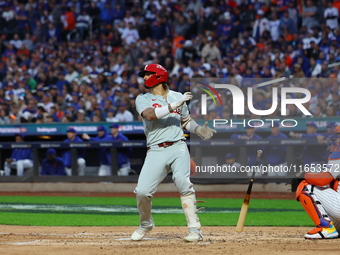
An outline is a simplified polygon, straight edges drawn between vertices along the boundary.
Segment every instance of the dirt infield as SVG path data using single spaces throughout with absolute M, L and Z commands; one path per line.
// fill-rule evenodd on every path
M 95 254 L 186 254 L 221 254 L 238 255 L 250 254 L 254 255 L 273 254 L 304 254 L 309 255 L 316 252 L 323 254 L 339 254 L 339 251 L 333 248 L 340 244 L 340 239 L 332 240 L 306 240 L 302 238 L 303 234 L 310 228 L 268 227 L 245 227 L 244 233 L 236 233 L 234 227 L 204 227 L 205 239 L 203 242 L 195 243 L 185 243 L 182 239 L 186 234 L 187 229 L 184 227 L 156 227 L 155 230 L 149 233 L 144 240 L 137 242 L 132 242 L 129 238 L 131 234 L 135 229 L 134 227 L 38 227 L 16 226 L 8 226 L 0 225 L 0 249 L 2 253 L 7 255 L 16 254 L 33 254 L 37 255 L 70 254 L 74 255 Z
M 187 227 L 156 227 L 154 231 L 150 232 L 143 241 L 137 242 L 130 241 L 130 236 L 136 227 L 45 227 L 0 225 L 0 249 L 5 255 L 30 254 L 42 255 L 65 254 L 80 255 L 89 254 L 131 254 L 136 255 L 153 254 L 181 254 L 186 255 L 195 254 L 219 254 L 238 255 L 250 254 L 254 255 L 273 254 L 304 254 L 309 255 L 314 252 L 331 255 L 340 253 L 333 248 L 339 245 L 340 239 L 332 240 L 304 240 L 303 235 L 311 228 L 301 227 L 245 227 L 243 233 L 235 233 L 235 227 L 203 227 L 205 241 L 197 243 L 185 243 L 182 239 L 187 233 Z M 110 193 L 38 192 L 1 192 L 0 196 L 73 196 L 96 197 L 135 197 L 134 193 Z M 196 197 L 205 198 L 244 198 L 245 192 L 198 192 Z M 294 194 L 290 193 L 268 192 L 253 192 L 251 198 L 282 199 L 294 199 Z M 163 193 L 155 193 L 155 197 L 178 197 L 178 193 L 171 192 Z

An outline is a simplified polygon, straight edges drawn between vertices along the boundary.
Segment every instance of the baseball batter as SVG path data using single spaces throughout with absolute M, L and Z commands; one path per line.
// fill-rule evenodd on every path
M 336 126 L 335 131 L 338 137 L 336 142 L 338 146 L 329 157 L 327 168 L 326 167 L 322 173 L 312 173 L 311 171 L 304 174 L 304 178 L 297 187 L 296 192 L 296 197 L 315 224 L 316 228 L 308 232 L 305 236 L 306 239 L 338 238 L 338 231 L 340 231 L 340 188 L 338 179 L 340 174 L 340 150 L 339 146 L 340 136 L 340 126 Z
M 196 134 L 205 140 L 210 139 L 216 131 L 208 127 L 207 123 L 200 127 L 195 121 L 190 118 L 186 102 L 193 98 L 191 93 L 187 92 L 183 94 L 169 90 L 167 83 L 168 79 L 168 72 L 164 67 L 158 64 L 148 64 L 139 73 L 140 77 L 144 78 L 144 85 L 152 91 L 143 95 L 139 95 L 136 100 L 136 107 L 143 120 L 143 124 L 147 141 L 147 154 L 139 177 L 137 186 L 135 190 L 140 219 L 140 226 L 131 236 L 132 241 L 138 241 L 143 239 L 146 233 L 154 228 L 154 224 L 151 213 L 152 201 L 153 195 L 156 191 L 159 185 L 169 172 L 173 173 L 172 177 L 175 184 L 180 193 L 182 206 L 187 222 L 189 234 L 183 239 L 188 242 L 195 242 L 203 240 L 203 235 L 201 229 L 201 225 L 197 213 L 195 192 L 189 178 L 190 174 L 190 157 L 183 133 L 183 129 Z

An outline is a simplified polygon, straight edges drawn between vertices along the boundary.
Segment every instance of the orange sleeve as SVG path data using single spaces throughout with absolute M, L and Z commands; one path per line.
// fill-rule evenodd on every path
M 333 176 L 328 172 L 323 172 L 321 173 L 306 173 L 304 176 L 305 180 L 310 184 L 317 186 L 324 186 L 328 184 L 334 180 Z

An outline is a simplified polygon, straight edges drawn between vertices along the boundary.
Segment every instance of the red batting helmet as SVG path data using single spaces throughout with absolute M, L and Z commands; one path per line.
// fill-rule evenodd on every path
M 165 84 L 168 80 L 168 71 L 162 66 L 158 64 L 149 64 L 145 66 L 144 69 L 139 72 L 138 75 L 143 78 L 145 74 L 145 72 L 149 72 L 153 73 L 151 77 L 144 82 L 145 86 L 150 88 L 155 86 L 159 84 L 165 82 Z

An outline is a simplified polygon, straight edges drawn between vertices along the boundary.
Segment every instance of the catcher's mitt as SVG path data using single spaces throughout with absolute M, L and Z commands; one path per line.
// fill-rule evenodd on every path
M 300 182 L 304 180 L 304 172 L 299 172 L 295 177 L 291 179 L 289 183 L 286 183 L 291 185 L 291 191 L 295 193 L 297 189 L 298 185 L 299 187 Z

